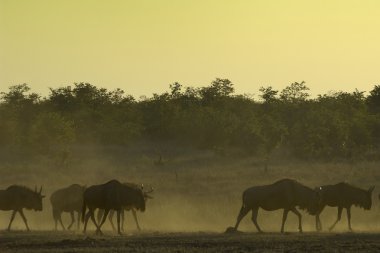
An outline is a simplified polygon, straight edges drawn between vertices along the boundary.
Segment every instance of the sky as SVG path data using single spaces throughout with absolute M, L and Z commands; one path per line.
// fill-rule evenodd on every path
M 342 90 L 351 92 L 356 88 L 362 91 L 370 91 L 374 85 L 380 84 L 380 0 L 320 0 L 316 1 L 296 0 L 7 0 L 0 0 L 0 91 L 6 91 L 9 86 L 27 82 L 35 93 L 48 94 L 50 88 L 71 85 L 75 82 L 88 82 L 96 86 L 110 89 L 121 88 L 128 94 L 139 96 L 168 91 L 171 83 L 178 82 L 186 86 L 206 86 L 217 77 L 230 79 L 235 85 L 236 94 L 258 94 L 261 86 L 271 86 L 280 90 L 293 82 L 305 81 L 313 95 Z

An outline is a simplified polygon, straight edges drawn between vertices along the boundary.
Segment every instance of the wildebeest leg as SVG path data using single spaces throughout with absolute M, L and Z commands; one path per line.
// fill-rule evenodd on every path
M 320 215 L 322 212 L 324 208 L 324 206 L 322 206 L 316 215 L 316 229 L 317 231 L 321 231 L 322 229 L 322 225 L 320 219 Z
M 121 217 L 121 231 L 125 232 L 124 231 L 124 225 L 125 217 L 125 213 L 124 209 L 121 209 L 121 215 L 120 213 Z
M 299 224 L 299 231 L 300 233 L 304 232 L 302 230 L 302 216 L 298 210 L 294 207 L 295 208 L 290 209 L 290 211 L 291 211 L 298 216 Z
M 29 231 L 30 231 L 29 227 L 28 226 L 27 221 L 22 209 L 20 209 L 19 212 L 26 226 L 28 232 Z
M 10 231 L 11 225 L 15 217 L 17 210 L 14 210 L 12 213 L 9 225 L 8 226 L 7 230 Z
M 58 221 L 56 217 L 54 217 L 55 226 L 54 230 L 57 231 L 57 225 Z
M 131 210 L 135 221 L 137 226 L 137 228 L 140 232 L 141 230 L 141 229 L 138 222 L 136 212 L 133 208 Z M 122 214 L 122 218 L 124 221 L 124 210 Z
M 80 215 L 81 215 L 80 211 L 78 211 L 77 220 L 77 230 L 81 229 L 80 228 Z
M 116 231 L 116 229 L 113 222 L 114 210 L 110 210 L 110 212 L 108 216 L 110 223 L 114 232 Z
M 120 216 L 121 210 L 117 210 L 117 220 L 118 234 L 121 235 L 120 224 Z
M 96 221 L 94 216 L 94 212 L 91 212 L 90 215 L 92 221 L 96 227 L 96 232 L 95 232 L 97 236 L 98 234 L 102 235 L 102 233 Z
M 86 233 L 86 229 L 87 227 L 88 221 L 91 215 L 91 210 L 89 210 L 89 211 L 86 215 L 84 221 L 84 226 L 83 233 Z M 92 211 L 93 213 L 93 210 Z
M 253 208 L 252 211 L 252 220 L 254 224 L 259 232 L 259 233 L 263 233 L 263 232 L 260 228 L 257 222 L 258 210 L 258 208 Z
M 284 225 L 287 218 L 287 215 L 289 211 L 288 209 L 284 209 L 283 214 L 282 220 L 281 233 L 285 232 L 284 231 Z
M 98 224 L 97 226 L 96 224 L 97 228 L 96 234 L 98 234 L 98 233 L 102 235 L 103 233 L 101 231 L 101 227 L 104 223 L 109 213 L 109 209 L 106 209 L 104 212 L 104 214 L 101 222 L 98 227 Z M 92 218 L 95 223 L 95 219 L 92 213 L 91 219 Z
M 61 213 L 59 213 L 58 219 L 63 230 L 66 230 L 63 224 L 61 217 Z
M 338 222 L 339 221 L 340 221 L 343 208 L 342 207 L 338 207 L 338 215 L 337 219 L 333 225 L 329 228 L 329 231 L 333 231 L 332 230 Z
M 53 217 L 55 224 L 55 231 L 57 231 L 57 226 L 58 220 L 57 216 L 58 218 L 57 209 L 56 211 L 53 207 L 52 214 L 53 212 Z
M 75 222 L 74 211 L 71 211 L 70 214 L 71 218 L 71 222 L 67 229 L 70 230 L 72 226 Z
M 58 223 L 57 219 L 54 219 L 55 223 L 55 231 L 57 231 L 57 221 Z
M 352 231 L 351 224 L 351 216 L 350 207 L 348 207 L 347 209 L 346 207 L 347 213 L 348 227 L 349 230 Z
M 319 214 L 317 214 L 316 217 L 316 229 L 317 231 L 321 231 L 322 230 L 322 226 L 320 220 Z
M 104 214 L 104 210 L 103 209 L 99 209 L 97 213 L 97 222 L 100 223 L 102 219 Z
M 241 221 L 247 214 L 250 210 L 251 209 L 247 208 L 244 204 L 241 208 L 241 209 L 237 218 L 237 221 L 234 228 L 236 231 Z

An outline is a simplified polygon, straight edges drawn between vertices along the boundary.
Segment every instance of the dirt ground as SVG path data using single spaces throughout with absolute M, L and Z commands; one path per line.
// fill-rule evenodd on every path
M 115 236 L 110 233 L 103 236 L 94 236 L 91 232 L 88 236 L 78 233 L 69 233 L 45 231 L 41 232 L 0 232 L 0 251 L 4 253 L 13 252 L 26 252 L 30 253 L 37 252 L 110 252 L 380 252 L 380 233 L 288 233 L 284 234 L 274 233 L 266 233 L 262 234 L 252 233 L 225 234 L 221 233 L 162 233 L 146 232 L 139 234 L 128 234 L 121 236 Z

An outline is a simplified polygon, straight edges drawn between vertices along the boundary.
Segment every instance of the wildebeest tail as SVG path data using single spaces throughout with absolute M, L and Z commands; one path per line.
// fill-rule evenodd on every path
M 246 207 L 248 203 L 246 202 L 248 202 L 247 193 L 248 192 L 243 192 L 242 199 L 242 208 L 245 208 Z

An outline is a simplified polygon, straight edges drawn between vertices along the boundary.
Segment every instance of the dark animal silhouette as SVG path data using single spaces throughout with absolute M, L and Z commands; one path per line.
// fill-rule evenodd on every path
M 51 195 L 50 200 L 52 206 L 53 218 L 55 222 L 55 230 L 57 230 L 57 224 L 59 220 L 63 230 L 65 230 L 61 217 L 62 212 L 69 212 L 71 216 L 71 223 L 67 228 L 69 231 L 74 223 L 75 223 L 74 212 L 77 212 L 78 221 L 77 222 L 77 229 L 79 229 L 80 219 L 80 215 L 82 210 L 83 200 L 83 194 L 86 186 L 81 186 L 77 184 L 73 184 L 66 188 L 60 189 L 56 191 Z
M 348 229 L 352 232 L 351 223 L 351 205 L 362 207 L 366 210 L 370 210 L 372 205 L 372 193 L 374 189 L 374 186 L 369 188 L 368 190 L 361 189 L 346 183 L 342 182 L 334 185 L 328 185 L 322 186 L 317 188 L 320 198 L 320 209 L 316 217 L 316 228 L 318 231 L 322 230 L 322 225 L 319 217 L 325 206 L 338 207 L 338 214 L 337 219 L 329 229 L 331 231 L 340 220 L 343 208 L 346 208 L 347 212 L 348 225 Z
M 112 180 L 104 184 L 92 186 L 86 189 L 84 193 L 84 197 L 82 213 L 82 218 L 84 222 L 84 229 L 83 231 L 85 234 L 87 225 L 89 218 L 91 218 L 96 227 L 96 233 L 101 235 L 101 227 L 104 223 L 107 216 L 110 210 L 114 210 L 117 211 L 117 219 L 118 233 L 121 234 L 120 227 L 120 215 L 123 207 L 130 206 L 134 206 L 136 210 L 145 211 L 145 204 L 144 193 L 140 188 L 132 187 L 123 184 L 116 180 Z M 94 210 L 98 208 L 105 210 L 102 220 L 99 225 L 96 222 L 94 216 Z M 85 216 L 87 207 L 90 211 Z
M 14 219 L 17 212 L 20 214 L 23 220 L 28 231 L 30 231 L 27 222 L 26 218 L 23 212 L 23 208 L 30 209 L 37 211 L 42 211 L 42 200 L 45 196 L 41 195 L 42 187 L 40 189 L 38 193 L 36 187 L 34 191 L 24 186 L 13 185 L 8 187 L 8 188 L 4 190 L 0 190 L 0 210 L 4 210 L 6 211 L 13 210 L 9 225 L 7 229 L 9 231 L 11 229 L 11 225 Z
M 282 234 L 284 231 L 284 225 L 289 211 L 291 211 L 298 216 L 299 222 L 299 231 L 302 232 L 302 216 L 296 208 L 304 209 L 310 214 L 315 215 L 318 210 L 318 193 L 309 187 L 305 186 L 294 180 L 290 179 L 282 179 L 270 185 L 256 186 L 249 188 L 243 192 L 243 203 L 234 228 L 226 229 L 230 232 L 229 230 L 236 231 L 242 219 L 246 216 L 248 212 L 252 210 L 252 220 L 258 231 L 262 233 L 262 231 L 257 222 L 258 212 L 259 208 L 269 211 L 284 209 L 283 214 L 281 230 Z
M 132 206 L 125 206 L 121 211 L 121 231 L 124 231 L 124 224 L 125 216 L 124 211 L 131 211 L 138 230 L 141 231 L 141 230 L 137 217 L 136 211 L 136 207 Z M 114 210 L 110 210 L 108 217 L 109 220 L 113 230 L 116 231 L 115 227 L 113 222 Z M 147 201 L 147 199 L 152 199 L 153 197 L 149 195 L 149 194 L 153 192 L 153 188 L 151 187 L 152 188 L 148 191 L 143 191 L 145 201 Z M 97 221 L 99 224 L 104 214 L 104 210 L 103 209 L 99 209 L 97 215 Z M 123 183 L 123 184 L 131 187 L 140 188 L 143 190 L 143 185 L 133 184 L 135 183 Z

